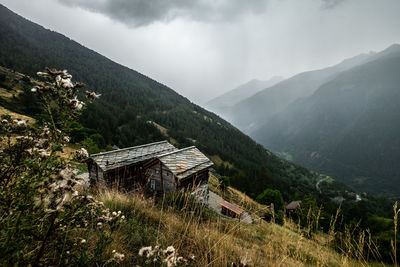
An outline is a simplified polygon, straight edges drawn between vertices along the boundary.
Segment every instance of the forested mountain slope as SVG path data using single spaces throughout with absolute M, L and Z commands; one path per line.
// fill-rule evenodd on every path
M 231 184 L 255 197 L 267 187 L 280 188 L 286 200 L 299 196 L 315 192 L 315 181 L 318 175 L 298 166 L 280 159 L 268 151 L 225 121 L 214 114 L 192 103 L 169 88 L 135 71 L 120 65 L 60 34 L 50 31 L 19 16 L 0 5 L 0 65 L 34 76 L 36 72 L 47 66 L 61 69 L 66 67 L 76 80 L 84 82 L 92 89 L 102 94 L 100 100 L 88 106 L 80 125 L 74 122 L 71 131 L 75 142 L 81 142 L 102 148 L 116 143 L 120 148 L 168 138 L 179 147 L 195 144 L 200 149 L 213 158 L 220 174 L 230 176 Z M 30 91 L 26 90 L 14 103 L 4 102 L 0 103 L 11 109 L 37 116 L 38 111 Z M 25 101 L 25 105 L 18 105 L 17 101 Z
M 400 66 L 400 45 L 394 45 L 376 55 L 374 60 L 344 72 L 322 86 L 310 97 L 296 102 L 283 112 L 276 116 L 254 133 L 254 137 L 266 146 L 275 151 L 285 152 L 293 156 L 294 161 L 309 167 L 331 175 L 351 185 L 356 189 L 396 195 L 400 195 L 400 189 L 397 185 L 400 180 L 399 160 L 400 156 L 400 78 L 399 74 Z

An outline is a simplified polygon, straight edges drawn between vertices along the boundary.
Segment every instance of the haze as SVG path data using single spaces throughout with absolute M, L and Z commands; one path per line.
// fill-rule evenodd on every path
M 167 85 L 194 102 L 201 104 L 253 78 L 264 80 L 277 75 L 287 77 L 303 71 L 325 67 L 361 53 L 381 50 L 394 43 L 400 43 L 400 0 L 272 0 L 268 1 L 212 0 L 189 1 L 183 0 L 164 1 L 160 0 L 34 0 L 0 0 L 0 2 L 15 12 L 45 27 L 61 33 L 117 62 L 136 70 L 158 81 Z

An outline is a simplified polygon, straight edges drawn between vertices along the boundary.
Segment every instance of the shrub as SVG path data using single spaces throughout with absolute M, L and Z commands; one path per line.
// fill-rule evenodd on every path
M 79 181 L 74 168 L 57 153 L 70 139 L 64 134 L 68 122 L 77 118 L 84 106 L 84 102 L 77 100 L 76 93 L 83 84 L 71 82 L 72 76 L 65 71 L 46 69 L 46 71 L 37 74 L 45 78 L 45 82 L 32 88 L 32 92 L 37 94 L 48 116 L 41 125 L 31 125 L 25 120 L 13 120 L 8 116 L 2 116 L 0 131 L 1 144 L 0 161 L 0 265 L 67 265 L 101 265 L 115 261 L 120 261 L 123 257 L 115 257 L 104 252 L 112 238 L 112 233 L 119 224 L 124 223 L 124 216 L 119 212 L 112 212 L 104 207 L 103 203 L 97 201 L 91 196 L 76 190 L 76 186 Z M 87 92 L 90 98 L 92 92 Z M 19 135 L 14 139 L 15 134 Z

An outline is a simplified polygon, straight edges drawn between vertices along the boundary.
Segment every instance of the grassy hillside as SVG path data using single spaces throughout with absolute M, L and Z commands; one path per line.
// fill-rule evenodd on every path
M 209 156 L 217 156 L 230 165 L 218 166 L 220 174 L 229 176 L 233 185 L 255 197 L 267 187 L 273 187 L 281 190 L 287 200 L 296 195 L 303 195 L 315 192 L 314 185 L 318 175 L 278 158 L 225 121 L 213 114 L 192 103 L 169 88 L 135 71 L 120 65 L 58 33 L 52 32 L 13 13 L 2 5 L 0 11 L 0 64 L 17 71 L 32 75 L 46 66 L 58 68 L 67 68 L 75 79 L 86 83 L 89 87 L 102 94 L 101 99 L 96 103 L 89 105 L 79 124 L 72 125 L 74 141 L 84 143 L 94 152 L 114 144 L 120 147 L 125 147 L 170 138 L 180 147 L 194 144 Z M 32 94 L 27 91 L 12 102 L 2 102 L 11 110 L 24 112 L 36 117 L 41 112 L 34 103 Z M 158 125 L 167 131 L 168 137 L 162 129 Z
M 126 264 L 137 264 L 145 261 L 137 253 L 141 247 L 158 244 L 163 247 L 172 246 L 186 259 L 190 259 L 194 255 L 194 261 L 188 265 L 199 266 L 228 266 L 232 264 L 248 263 L 240 266 L 296 266 L 303 265 L 326 266 L 358 266 L 366 263 L 367 258 L 358 260 L 350 258 L 352 254 L 357 252 L 351 248 L 348 255 L 335 252 L 329 241 L 333 239 L 328 235 L 318 234 L 309 239 L 304 237 L 296 224 L 288 220 L 283 227 L 278 225 L 259 220 L 253 224 L 241 224 L 236 221 L 210 215 L 205 210 L 200 217 L 194 217 L 188 205 L 180 207 L 172 204 L 160 203 L 156 204 L 151 200 L 143 200 L 137 195 L 126 196 L 115 192 L 107 192 L 97 196 L 110 210 L 121 210 L 128 218 L 127 223 L 114 233 L 115 238 L 109 249 L 117 248 L 127 256 Z

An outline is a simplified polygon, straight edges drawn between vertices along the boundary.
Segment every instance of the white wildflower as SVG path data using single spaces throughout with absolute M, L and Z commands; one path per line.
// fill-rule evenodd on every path
M 61 85 L 61 81 L 62 79 L 60 75 L 57 75 L 55 79 L 57 87 L 60 87 Z
M 86 241 L 87 240 L 83 239 L 81 241 L 82 244 L 86 243 Z
M 76 95 L 74 98 L 69 100 L 69 102 L 72 108 L 78 110 L 82 109 L 84 104 L 84 102 L 78 100 Z
M 142 247 L 139 251 L 139 256 L 145 256 L 149 254 L 152 250 L 152 246 L 147 246 L 149 247 Z
M 102 94 L 97 94 L 94 92 L 87 91 L 85 92 L 87 97 L 91 99 L 96 99 L 100 97 L 101 95 Z
M 27 127 L 27 122 L 26 120 L 22 120 L 18 119 L 19 120 L 13 120 L 13 123 L 20 127 Z
M 66 203 L 70 201 L 72 197 L 71 193 L 70 192 L 66 192 L 63 197 L 62 203 Z
M 170 255 L 163 261 L 166 262 L 168 267 L 176 266 L 177 264 L 177 260 L 176 256 L 175 256 L 172 254 Z
M 62 169 L 59 173 L 59 177 L 64 180 L 69 180 L 73 178 L 76 174 L 76 170 L 72 168 L 69 166 L 65 167 L 67 168 Z
M 37 75 L 43 77 L 49 77 L 50 75 L 48 73 L 44 72 L 37 72 Z
M 168 246 L 166 250 L 165 250 L 162 252 L 166 255 L 174 254 L 175 252 L 175 248 L 172 246 Z
M 124 260 L 125 255 L 121 253 L 115 252 L 114 253 L 114 259 L 118 262 L 120 262 Z
M 89 155 L 86 149 L 84 148 L 79 149 L 81 150 L 76 151 L 76 154 L 77 158 L 82 160 L 88 158 L 89 156 Z
M 112 213 L 113 216 L 117 216 L 117 214 L 115 211 L 113 212 Z
M 50 156 L 50 152 L 44 149 L 39 149 L 38 152 L 40 157 L 45 158 L 49 157 Z
M 67 79 L 61 79 L 61 86 L 66 89 L 69 88 L 73 88 L 74 86 L 70 78 L 65 78 Z

